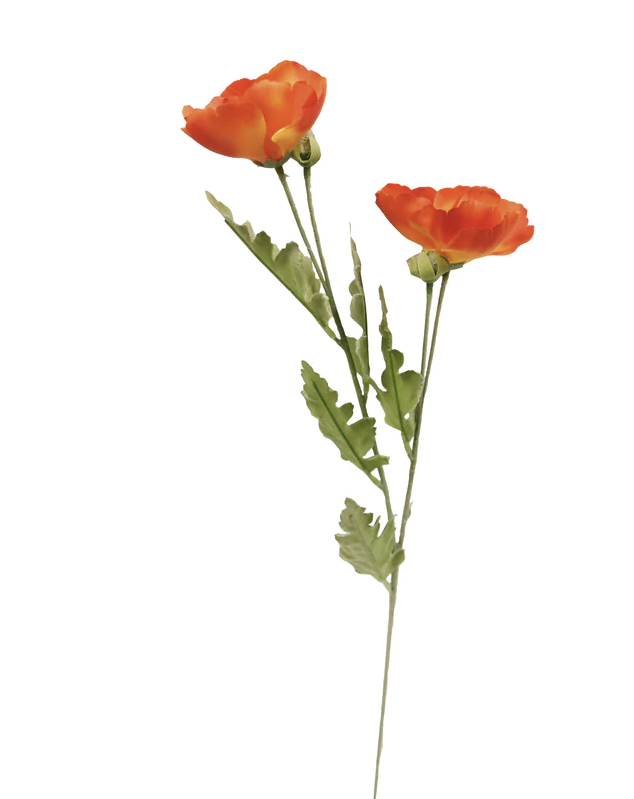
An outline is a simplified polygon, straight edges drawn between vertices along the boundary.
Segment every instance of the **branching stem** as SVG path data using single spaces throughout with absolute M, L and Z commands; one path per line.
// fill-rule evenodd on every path
M 284 172 L 283 167 L 277 167 L 276 171 L 283 187 L 302 239 L 321 282 L 329 302 L 333 317 L 339 336 L 338 342 L 345 353 L 359 405 L 363 418 L 369 418 L 366 399 L 362 390 L 348 341 L 335 300 L 331 285 L 323 252 L 315 215 L 312 197 L 311 176 L 310 167 L 304 168 L 304 174 L 307 199 L 312 228 L 319 255 L 318 261 L 305 231 Z M 370 479 L 383 491 L 389 521 L 394 518 L 388 486 L 383 466 L 377 468 L 379 480 L 370 475 Z M 375 456 L 380 456 L 376 442 L 373 446 L 373 452 Z
M 441 286 L 437 305 L 429 354 L 429 361 L 427 361 L 427 350 L 429 334 L 429 326 L 433 293 L 433 284 L 427 283 L 425 320 L 421 364 L 421 375 L 423 375 L 423 384 L 420 399 L 416 409 L 414 434 L 407 490 L 404 503 L 398 540 L 395 546 L 397 550 L 403 548 L 406 527 L 410 512 L 410 506 L 418 455 L 423 408 L 435 349 L 440 315 L 449 273 L 442 276 Z M 385 661 L 381 709 L 374 783 L 374 799 L 377 798 L 380 764 L 383 742 L 383 738 L 392 638 L 399 577 L 399 566 L 393 573 L 391 579 Z

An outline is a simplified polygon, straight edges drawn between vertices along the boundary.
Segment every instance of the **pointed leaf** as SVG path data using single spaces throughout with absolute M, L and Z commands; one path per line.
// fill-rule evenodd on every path
M 340 450 L 342 459 L 350 461 L 372 478 L 371 471 L 389 462 L 389 458 L 382 456 L 363 457 L 375 445 L 375 419 L 364 418 L 349 425 L 349 421 L 353 414 L 353 406 L 351 402 L 337 407 L 338 393 L 329 387 L 327 381 L 314 371 L 306 362 L 302 362 L 303 394 L 311 414 L 319 420 L 319 426 L 323 435 L 335 443 Z
M 404 560 L 405 554 L 403 549 L 394 550 L 395 542 L 395 527 L 393 519 L 387 524 L 379 536 L 380 518 L 373 522 L 373 514 L 365 512 L 365 508 L 360 507 L 354 500 L 347 498 L 340 519 L 340 526 L 344 533 L 334 535 L 340 546 L 340 557 L 351 564 L 358 573 L 371 575 L 380 582 L 384 582 Z
M 357 371 L 362 378 L 364 386 L 364 391 L 367 395 L 370 375 L 367 311 L 366 301 L 361 273 L 361 264 L 355 242 L 350 238 L 353 263 L 354 280 L 350 283 L 349 290 L 352 298 L 350 308 L 351 318 L 362 328 L 362 335 L 357 339 L 348 336 L 348 342 L 350 346 Z
M 361 272 L 361 263 L 354 239 L 350 238 L 354 278 L 349 287 L 349 290 L 352 297 L 350 310 L 352 319 L 362 328 L 363 332 L 367 334 L 367 310 Z
M 206 191 L 207 198 L 213 207 L 221 213 L 226 223 L 260 261 L 300 302 L 315 318 L 325 331 L 333 338 L 334 333 L 329 326 L 331 311 L 327 297 L 321 290 L 320 282 L 315 273 L 311 260 L 303 254 L 295 242 L 288 243 L 281 251 L 271 242 L 270 236 L 263 232 L 255 234 L 249 222 L 240 225 L 235 222 L 231 210 Z
M 382 320 L 379 328 L 382 338 L 381 346 L 385 362 L 386 368 L 381 377 L 381 381 L 385 390 L 377 390 L 378 398 L 384 410 L 386 424 L 400 430 L 405 441 L 409 442 L 414 434 L 414 410 L 419 400 L 423 381 L 420 373 L 412 370 L 401 372 L 404 360 L 402 353 L 392 348 L 392 336 L 388 326 L 387 317 L 387 309 L 382 286 L 379 290 L 382 308 Z

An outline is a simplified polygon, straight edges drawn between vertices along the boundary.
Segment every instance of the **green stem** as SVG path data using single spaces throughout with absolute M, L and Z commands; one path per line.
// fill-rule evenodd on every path
M 368 419 L 367 399 L 362 390 L 347 337 L 336 304 L 323 251 L 315 214 L 312 194 L 311 167 L 304 167 L 304 176 L 307 201 L 312 228 L 325 281 L 324 288 L 330 303 L 334 321 L 339 333 L 341 344 L 346 354 L 355 389 L 363 417 Z M 384 494 L 387 512 L 389 521 L 394 518 L 387 481 L 383 467 L 379 466 L 377 470 L 379 475 L 380 487 Z M 373 453 L 379 457 L 379 451 L 376 442 L 373 446 Z
M 319 254 L 320 263 L 318 262 L 305 231 L 284 172 L 283 167 L 277 167 L 276 172 L 281 182 L 301 236 L 327 296 L 339 336 L 338 342 L 342 348 L 346 356 L 356 394 L 363 417 L 368 419 L 367 404 L 366 399 L 361 389 L 354 361 L 350 348 L 336 304 L 332 290 L 315 218 L 312 196 L 310 177 L 310 168 L 304 168 L 307 196 L 310 216 Z M 384 468 L 378 466 L 379 480 L 370 475 L 370 479 L 381 489 L 385 497 L 386 509 L 390 520 L 394 518 L 389 491 L 385 475 Z M 378 446 L 374 443 L 373 448 L 374 455 L 379 456 Z
M 409 516 L 409 506 L 411 499 L 417 462 L 422 418 L 425 399 L 428 388 L 429 379 L 435 351 L 440 315 L 447 284 L 450 272 L 442 276 L 441 285 L 435 317 L 428 362 L 425 371 L 426 343 L 424 341 L 421 372 L 424 376 L 423 387 L 416 413 L 415 428 L 413 443 L 413 457 L 410 467 L 407 490 L 403 509 L 403 513 L 397 546 L 402 549 L 405 536 L 406 527 Z M 431 294 L 428 283 L 428 303 L 427 308 L 429 309 Z M 426 337 L 428 328 L 428 315 L 426 311 Z M 394 576 L 398 577 L 398 569 Z
M 421 375 L 423 375 L 423 385 L 419 402 L 416 409 L 415 428 L 407 489 L 398 541 L 395 548 L 402 549 L 405 535 L 405 531 L 410 512 L 410 505 L 417 462 L 423 408 L 435 349 L 439 320 L 449 272 L 442 279 L 434 323 L 429 358 L 427 363 L 427 351 L 433 290 L 433 284 L 427 283 L 425 320 L 421 364 Z M 374 784 L 374 799 L 377 798 L 381 752 L 382 754 L 384 723 L 388 686 L 388 681 L 394 618 L 397 596 L 399 573 L 399 567 L 397 567 L 391 577 L 388 623 L 381 709 Z
M 312 227 L 316 242 L 322 268 L 330 293 L 332 292 L 329 276 L 322 248 L 315 215 L 312 197 L 311 167 L 304 167 L 304 177 L 306 190 L 307 200 Z
M 311 182 L 311 168 L 304 168 L 304 173 L 308 208 L 313 232 L 317 246 L 322 271 L 324 278 L 323 285 L 330 304 L 334 322 L 340 337 L 340 343 L 346 354 L 357 396 L 363 415 L 367 417 L 367 408 L 350 348 L 335 300 L 322 248 L 313 205 Z
M 374 792 L 374 799 L 377 797 L 380 763 L 381 756 L 383 745 L 383 736 L 387 694 L 391 647 L 396 599 L 396 594 L 393 583 L 390 589 L 388 622 L 384 672 L 381 710 L 378 741 L 375 771 Z
M 286 178 L 283 167 L 276 167 L 275 170 L 282 185 L 287 199 L 293 214 L 297 226 L 305 246 L 322 285 L 325 287 L 325 277 L 322 273 L 318 262 L 315 256 L 311 245 L 304 228 L 296 205 Z

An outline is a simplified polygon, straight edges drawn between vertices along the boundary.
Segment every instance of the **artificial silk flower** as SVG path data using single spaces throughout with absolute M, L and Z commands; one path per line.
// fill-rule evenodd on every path
M 197 142 L 211 151 L 230 157 L 249 159 L 257 163 L 278 162 L 284 159 L 310 130 L 320 114 L 326 95 L 326 79 L 296 62 L 284 61 L 254 80 L 242 79 L 234 82 L 202 109 L 184 106 L 183 113 L 186 123 L 182 130 Z
M 330 441 L 341 459 L 360 471 L 379 492 L 367 509 L 348 495 L 339 519 L 340 532 L 335 534 L 340 557 L 360 574 L 374 578 L 388 593 L 388 618 L 373 797 L 377 799 L 387 697 L 393 626 L 400 570 L 405 560 L 405 536 L 411 514 L 424 407 L 436 346 L 440 316 L 451 271 L 478 257 L 511 253 L 534 234 L 523 206 L 506 201 L 489 188 L 414 189 L 390 183 L 376 195 L 378 206 L 403 235 L 424 248 L 407 261 L 411 272 L 425 282 L 424 305 L 417 314 L 424 317 L 419 369 L 405 368 L 406 354 L 396 347 L 388 319 L 388 302 L 383 288 L 378 286 L 381 320 L 378 329 L 381 350 L 368 344 L 375 332 L 367 322 L 371 294 L 366 294 L 361 260 L 354 241 L 350 241 L 353 277 L 345 303 L 349 307 L 353 336 L 333 288 L 322 246 L 313 202 L 311 169 L 320 159 L 320 149 L 311 129 L 324 103 L 326 79 L 294 62 L 284 62 L 256 80 L 237 80 L 204 109 L 184 108 L 186 133 L 208 149 L 233 157 L 242 157 L 275 169 L 302 242 L 276 246 L 264 231 L 257 233 L 249 222 L 238 223 L 228 207 L 207 191 L 208 201 L 262 266 L 268 270 L 318 323 L 348 365 L 351 382 L 348 392 L 357 402 L 339 400 L 339 391 L 308 363 L 302 360 L 303 397 L 323 436 Z M 389 487 L 399 475 L 379 441 L 380 418 L 370 414 L 368 400 L 376 399 L 386 426 L 399 431 L 408 473 L 403 505 L 395 507 Z M 292 156 L 303 168 L 306 211 L 313 235 L 308 234 L 283 165 Z M 300 335 L 299 330 L 289 323 L 288 336 Z M 342 190 L 338 182 L 331 191 Z
M 405 237 L 426 249 L 439 253 L 451 264 L 460 264 L 488 255 L 508 255 L 532 238 L 535 227 L 528 225 L 527 212 L 522 205 L 502 199 L 499 194 L 490 188 L 460 186 L 438 190 L 427 187 L 413 189 L 397 184 L 388 184 L 376 194 L 376 203 L 387 218 Z

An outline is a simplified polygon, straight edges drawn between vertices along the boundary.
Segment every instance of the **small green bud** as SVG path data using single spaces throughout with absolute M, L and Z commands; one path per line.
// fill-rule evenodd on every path
M 302 167 L 312 167 L 321 159 L 321 151 L 318 143 L 311 129 L 298 143 L 292 151 L 291 155 Z
M 457 266 L 450 264 L 448 260 L 434 251 L 427 251 L 423 250 L 417 255 L 411 257 L 407 261 L 411 274 L 421 279 L 427 283 L 433 283 L 440 277 L 448 272 Z

